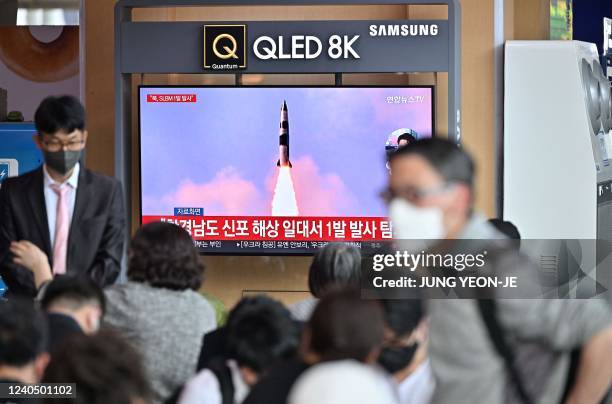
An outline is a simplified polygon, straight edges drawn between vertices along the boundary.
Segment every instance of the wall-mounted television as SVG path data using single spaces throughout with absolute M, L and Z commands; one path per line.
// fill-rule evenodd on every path
M 429 138 L 434 132 L 434 87 L 220 87 L 140 86 L 139 93 L 141 223 L 162 220 L 179 224 L 190 232 L 201 252 L 225 254 L 309 254 L 331 241 L 341 241 L 357 245 L 379 243 L 391 238 L 391 228 L 380 192 L 386 186 L 388 173 L 385 156 L 396 146 L 400 136 L 409 135 L 416 139 Z

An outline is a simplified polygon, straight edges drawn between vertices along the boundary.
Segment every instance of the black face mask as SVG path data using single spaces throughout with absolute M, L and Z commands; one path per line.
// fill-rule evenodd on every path
M 74 168 L 76 164 L 80 159 L 82 151 L 59 150 L 55 152 L 45 151 L 44 153 L 45 163 L 51 168 L 60 174 L 64 175 Z
M 412 345 L 401 347 L 384 347 L 381 351 L 378 362 L 385 370 L 391 374 L 393 374 L 407 367 L 413 359 L 419 344 L 414 342 Z

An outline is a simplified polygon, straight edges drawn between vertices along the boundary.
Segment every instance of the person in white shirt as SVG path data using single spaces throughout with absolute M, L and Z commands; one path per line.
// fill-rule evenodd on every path
M 228 357 L 212 359 L 207 366 L 186 384 L 179 398 L 179 404 L 207 404 L 242 403 L 250 391 L 250 387 L 257 383 L 261 375 L 273 365 L 296 355 L 299 341 L 299 328 L 289 312 L 281 303 L 265 296 L 246 297 L 239 302 L 229 315 L 227 326 L 227 347 Z
M 386 324 L 385 331 L 385 340 L 379 357 L 378 362 L 393 378 L 396 383 L 401 404 L 429 404 L 435 388 L 435 382 L 427 355 L 427 324 L 424 318 L 421 300 L 414 299 L 412 300 L 381 300 L 385 315 Z

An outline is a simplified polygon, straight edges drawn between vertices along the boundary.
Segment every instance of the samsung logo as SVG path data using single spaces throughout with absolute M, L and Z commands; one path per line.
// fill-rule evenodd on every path
M 439 26 L 436 24 L 387 24 L 381 25 L 373 24 L 369 26 L 369 33 L 371 37 L 393 37 L 398 36 L 405 37 L 428 36 L 437 36 L 439 32 Z

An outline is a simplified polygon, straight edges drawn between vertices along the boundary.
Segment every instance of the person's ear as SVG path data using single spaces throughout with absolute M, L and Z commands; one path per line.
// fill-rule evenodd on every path
M 470 209 L 472 205 L 472 199 L 473 197 L 471 188 L 465 184 L 460 184 L 458 188 L 459 195 L 459 199 L 461 203 L 462 212 L 469 216 Z
M 309 364 L 313 364 L 319 362 L 321 359 L 320 354 L 312 350 L 311 343 L 312 333 L 310 328 L 307 324 L 303 329 L 299 347 L 299 354 L 303 361 Z
M 38 134 L 34 134 L 32 137 L 33 140 L 39 150 L 43 150 L 42 136 Z
M 418 342 L 422 343 L 423 342 L 427 340 L 428 336 L 429 321 L 427 317 L 424 317 L 419 323 L 417 327 L 414 332 Z
M 377 346 L 376 346 L 369 352 L 364 361 L 365 364 L 373 364 L 377 363 L 379 357 L 381 352 L 381 347 Z
M 299 345 L 299 352 L 304 356 L 310 352 L 311 351 L 310 347 L 311 343 L 311 331 L 310 326 L 306 325 L 303 330 Z
M 83 132 L 83 144 L 85 147 L 87 142 L 88 136 L 88 132 L 89 131 L 85 130 Z
M 35 360 L 34 367 L 35 375 L 37 379 L 37 382 L 41 380 L 44 374 L 46 368 L 50 360 L 50 356 L 47 352 L 40 354 Z
M 453 215 L 463 215 L 469 212 L 471 204 L 471 190 L 467 185 L 463 184 L 454 184 L 452 190 L 449 194 L 446 203 L 446 210 L 453 212 Z
M 93 334 L 99 331 L 102 314 L 100 309 L 96 307 L 91 307 L 87 309 L 85 314 L 86 330 L 82 330 L 87 334 Z
M 253 386 L 258 382 L 259 378 L 259 374 L 250 368 L 245 366 L 242 366 L 239 368 L 241 376 L 245 383 L 249 386 Z

